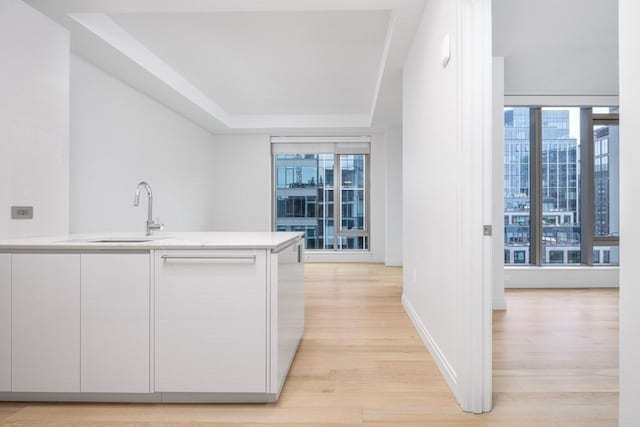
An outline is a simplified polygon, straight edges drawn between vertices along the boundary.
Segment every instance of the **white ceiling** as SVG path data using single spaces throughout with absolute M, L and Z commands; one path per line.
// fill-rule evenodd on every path
M 110 16 L 120 26 L 218 103 L 229 114 L 348 114 L 367 113 L 371 107 L 390 16 L 389 11 L 322 11 L 318 12 L 242 12 L 167 14 L 119 14 Z
M 73 51 L 124 81 L 213 132 L 262 129 L 367 129 L 401 123 L 401 69 L 424 6 L 424 0 L 183 0 L 25 0 L 30 4 L 68 28 L 71 33 Z

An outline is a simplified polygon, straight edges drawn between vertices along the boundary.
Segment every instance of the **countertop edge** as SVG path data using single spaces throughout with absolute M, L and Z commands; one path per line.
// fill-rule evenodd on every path
M 71 241 L 45 241 L 0 243 L 0 253 L 16 253 L 40 251 L 53 252 L 133 252 L 139 253 L 154 250 L 269 250 L 276 253 L 303 238 L 303 233 L 298 233 L 283 241 L 271 243 L 259 243 L 255 244 L 241 243 L 236 244 L 230 243 L 214 243 L 191 241 L 179 242 L 180 239 L 165 240 L 161 239 L 148 242 L 116 243 L 103 242 Z

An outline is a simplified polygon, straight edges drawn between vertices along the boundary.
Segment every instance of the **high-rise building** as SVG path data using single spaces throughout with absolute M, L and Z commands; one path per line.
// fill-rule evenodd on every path
M 504 172 L 505 230 L 505 263 L 525 264 L 529 262 L 530 228 L 529 224 L 530 214 L 529 170 L 530 128 L 529 108 L 510 108 L 505 110 L 504 122 L 505 146 Z
M 276 227 L 276 231 L 300 231 L 305 233 L 306 249 L 329 249 L 333 247 L 332 230 L 334 226 L 333 216 L 333 184 L 334 156 L 330 154 L 280 154 L 275 157 Z
M 595 216 L 594 221 L 594 235 L 599 236 L 604 236 L 617 235 L 619 228 L 618 210 L 619 200 L 619 184 L 615 174 L 610 173 L 613 166 L 619 163 L 618 126 L 603 126 L 597 127 L 594 131 L 594 212 Z
M 594 163 L 593 167 L 594 201 L 594 217 L 593 232 L 595 237 L 619 237 L 619 192 L 620 188 L 618 164 L 620 159 L 619 144 L 619 126 L 610 124 L 599 124 L 594 126 L 594 147 L 593 151 Z M 609 246 L 594 246 L 593 257 L 594 264 L 610 264 L 617 265 L 619 261 L 619 249 L 617 245 Z M 617 113 L 619 109 L 615 108 L 610 112 Z
M 320 250 L 368 250 L 368 237 L 361 235 L 343 235 L 346 231 L 365 230 L 366 208 L 366 156 L 361 154 L 342 154 L 337 156 L 331 153 L 319 153 L 317 154 L 276 154 L 275 159 L 275 194 L 276 206 L 275 219 L 276 231 L 301 231 L 305 233 L 305 249 Z M 335 210 L 336 188 L 334 184 L 338 176 L 340 180 L 339 191 L 339 208 Z M 337 235 L 336 230 L 337 225 L 343 231 L 342 235 Z M 336 215 L 339 219 L 336 225 Z
M 579 147 L 577 139 L 571 136 L 571 118 L 569 109 L 542 109 L 542 183 L 541 194 L 543 215 L 542 217 L 543 263 L 580 263 Z M 505 264 L 529 264 L 529 251 L 531 239 L 530 214 L 530 108 L 507 108 L 504 115 L 505 137 L 504 181 L 505 211 Z

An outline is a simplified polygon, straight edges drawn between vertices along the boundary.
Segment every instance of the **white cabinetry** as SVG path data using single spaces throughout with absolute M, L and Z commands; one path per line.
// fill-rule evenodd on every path
M 40 238 L 28 244 L 0 242 L 0 325 L 0 401 L 122 401 L 155 402 L 273 402 L 278 399 L 304 330 L 304 270 L 301 253 L 301 234 L 295 233 L 204 233 L 200 244 L 191 233 L 182 240 L 168 238 L 155 243 L 103 244 L 82 239 L 48 243 Z
M 80 392 L 80 254 L 12 254 L 12 391 L 21 392 Z
M 11 254 L 0 254 L 0 391 L 11 391 Z
M 202 251 L 191 250 L 187 251 L 155 251 L 155 390 L 162 392 L 253 393 L 266 393 L 267 384 L 267 250 L 242 250 L 238 251 L 216 250 Z
M 147 393 L 150 391 L 150 254 L 113 253 L 115 254 L 81 254 L 81 261 L 81 392 Z
M 272 382 L 271 392 L 280 393 L 297 350 L 304 328 L 304 265 L 302 261 L 302 240 L 271 256 L 271 283 L 278 286 L 272 286 L 272 338 L 276 344 L 272 346 L 272 359 L 278 361 L 272 365 L 272 378 L 278 380 Z

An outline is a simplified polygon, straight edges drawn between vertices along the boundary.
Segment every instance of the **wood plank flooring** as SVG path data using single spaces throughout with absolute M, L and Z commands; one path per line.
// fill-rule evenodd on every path
M 308 264 L 306 268 L 307 286 L 307 319 L 305 336 L 278 404 L 209 405 L 0 403 L 0 425 L 5 426 L 274 426 L 439 426 L 604 427 L 617 425 L 618 331 L 617 290 L 513 290 L 507 292 L 508 311 L 494 313 L 494 410 L 491 414 L 475 415 L 462 413 L 400 304 L 401 288 L 401 269 L 367 264 Z

